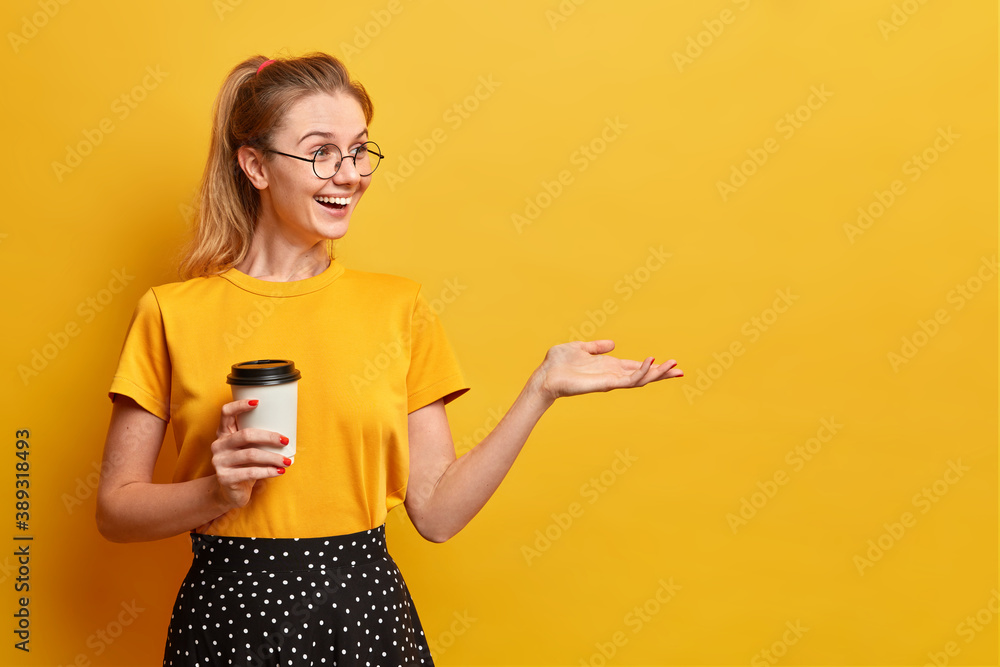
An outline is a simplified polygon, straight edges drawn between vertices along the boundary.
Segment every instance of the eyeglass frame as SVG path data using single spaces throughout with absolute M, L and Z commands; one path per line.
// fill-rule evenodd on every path
M 327 180 L 334 177 L 342 166 L 345 160 L 349 158 L 353 160 L 355 169 L 361 177 L 365 177 L 370 176 L 374 172 L 378 165 L 371 172 L 363 175 L 358 171 L 356 161 L 357 157 L 356 152 L 345 155 L 335 143 L 328 143 L 321 146 L 314 151 L 311 159 L 286 153 L 265 147 L 261 150 L 312 163 L 312 169 L 317 178 Z M 329 146 L 335 148 L 341 157 L 337 168 L 331 176 L 327 177 L 320 176 L 316 168 L 316 161 L 318 153 Z M 379 156 L 380 162 L 386 158 L 379 152 L 380 148 L 376 142 L 368 140 L 360 145 L 363 146 L 370 144 L 374 145 L 376 150 L 370 151 Z

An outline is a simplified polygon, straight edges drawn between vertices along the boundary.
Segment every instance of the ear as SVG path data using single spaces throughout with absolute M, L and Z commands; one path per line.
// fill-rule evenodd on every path
M 244 145 L 238 149 L 237 154 L 238 161 L 241 168 L 255 188 L 262 190 L 268 187 L 268 181 L 264 169 L 263 154 L 259 149 Z

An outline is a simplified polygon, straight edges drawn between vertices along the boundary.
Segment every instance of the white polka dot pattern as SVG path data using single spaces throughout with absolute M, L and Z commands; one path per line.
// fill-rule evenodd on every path
M 264 667 L 291 665 L 367 667 L 409 665 L 434 665 L 417 613 L 401 573 L 386 549 L 384 525 L 371 530 L 340 536 L 285 539 L 219 536 L 191 532 L 194 559 L 175 600 L 164 651 L 163 666 L 215 665 Z

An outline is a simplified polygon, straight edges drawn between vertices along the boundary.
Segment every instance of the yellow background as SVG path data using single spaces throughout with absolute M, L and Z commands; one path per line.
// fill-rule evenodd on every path
M 927 664 L 933 654 L 955 666 L 997 662 L 997 428 L 997 220 L 997 7 L 995 2 L 713 0 L 709 2 L 282 2 L 238 1 L 155 3 L 14 0 L 3 3 L 4 218 L 0 226 L 5 308 L 2 430 L 6 455 L 0 581 L 4 664 L 158 665 L 173 599 L 191 558 L 187 534 L 153 543 L 112 544 L 96 533 L 94 489 L 111 407 L 106 393 L 135 302 L 147 287 L 177 280 L 175 256 L 189 224 L 191 199 L 205 160 L 212 101 L 228 69 L 249 55 L 297 55 L 321 49 L 343 58 L 376 100 L 371 134 L 387 156 L 337 252 L 347 267 L 408 276 L 442 299 L 440 313 L 473 390 L 447 410 L 459 452 L 479 441 L 510 405 L 549 347 L 578 337 L 613 339 L 616 357 L 677 359 L 686 377 L 635 389 L 560 399 L 540 421 L 498 493 L 462 533 L 441 546 L 421 540 L 399 509 L 388 520 L 390 549 L 406 578 L 439 665 L 770 664 L 760 651 L 774 651 L 773 664 Z M 14 429 L 31 430 L 31 653 L 13 650 Z M 905 189 L 860 235 L 844 231 L 896 181 Z M 789 454 L 820 434 L 828 441 L 798 470 Z M 175 447 L 169 431 L 155 479 L 169 482 Z M 737 168 L 751 174 L 724 199 L 718 187 Z M 56 173 L 71 147 L 88 152 L 70 172 Z M 760 505 L 744 525 L 730 526 L 743 500 Z M 37 376 L 18 373 L 58 340 Z M 866 568 L 856 564 L 880 538 L 888 548 Z M 740 164 L 768 145 L 772 150 L 761 166 Z M 792 305 L 769 312 L 782 290 L 793 295 Z M 925 152 L 934 163 L 914 173 L 912 158 Z M 956 285 L 979 290 L 959 308 Z M 900 364 L 905 339 L 921 345 Z M 791 137 L 781 119 L 800 114 Z M 670 255 L 651 265 L 650 246 Z M 970 637 L 966 616 L 985 623 Z M 403 159 L 420 164 L 403 178 Z M 528 226 L 511 218 L 537 212 Z M 948 462 L 968 468 L 957 479 Z M 822 420 L 839 424 L 832 439 Z

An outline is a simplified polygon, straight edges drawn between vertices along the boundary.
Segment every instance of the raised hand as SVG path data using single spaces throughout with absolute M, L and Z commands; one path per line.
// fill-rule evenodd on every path
M 591 341 L 575 341 L 554 346 L 549 349 L 539 371 L 542 379 L 541 390 L 546 397 L 552 400 L 561 397 L 596 392 L 604 392 L 619 388 L 640 387 L 654 381 L 683 376 L 683 371 L 675 367 L 677 362 L 672 359 L 658 365 L 653 365 L 654 357 L 648 357 L 642 361 L 615 358 L 604 354 L 614 349 L 614 341 L 606 339 Z

